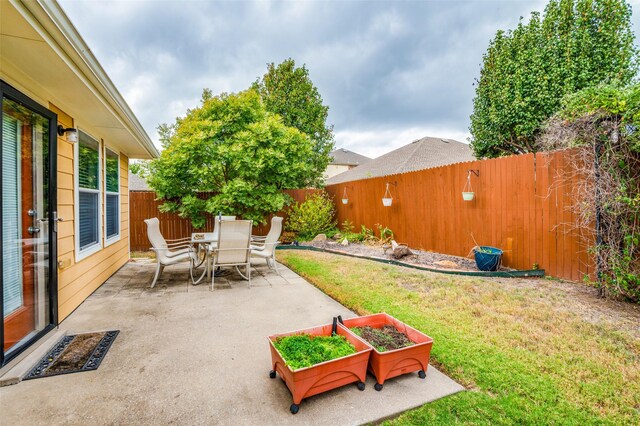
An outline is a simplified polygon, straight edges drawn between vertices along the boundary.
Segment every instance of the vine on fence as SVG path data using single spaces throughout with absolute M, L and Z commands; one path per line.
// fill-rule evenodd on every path
M 640 83 L 622 88 L 615 85 L 603 85 L 585 89 L 565 98 L 562 110 L 551 119 L 541 137 L 541 141 L 547 150 L 566 148 L 575 148 L 570 158 L 576 174 L 580 175 L 582 184 L 576 189 L 578 193 L 572 207 L 578 218 L 577 226 L 584 230 L 594 230 L 593 240 L 595 244 L 592 250 L 596 262 L 597 272 L 597 284 L 602 296 L 623 296 L 640 303 Z

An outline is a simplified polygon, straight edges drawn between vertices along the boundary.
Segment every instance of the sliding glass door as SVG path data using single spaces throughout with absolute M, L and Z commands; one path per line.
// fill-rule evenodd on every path
M 0 214 L 1 221 L 0 234 L 2 249 L 0 268 L 2 279 L 2 351 L 1 366 L 53 326 L 57 320 L 55 303 L 56 263 L 55 185 L 56 117 L 53 113 L 4 83 L 0 82 L 1 103 L 2 107 L 0 162 L 1 201 Z

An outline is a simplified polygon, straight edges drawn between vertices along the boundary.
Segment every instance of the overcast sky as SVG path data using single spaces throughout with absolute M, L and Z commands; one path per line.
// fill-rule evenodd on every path
M 466 1 L 261 1 L 128 0 L 114 1 L 58 0 L 156 144 L 158 140 L 156 129 L 159 123 L 171 122 L 198 104 L 203 88 L 208 87 L 215 93 L 242 91 L 265 72 L 267 63 L 278 63 L 291 56 L 299 66 L 305 63 L 329 110 L 329 123 L 334 125 L 336 147 L 343 147 L 371 157 L 376 157 L 424 136 L 434 136 L 466 141 L 474 93 L 473 81 L 479 74 L 482 55 L 496 30 L 514 28 L 521 16 L 528 17 L 531 11 L 542 11 L 547 2 L 534 0 Z M 640 0 L 632 0 L 634 31 L 640 35 Z

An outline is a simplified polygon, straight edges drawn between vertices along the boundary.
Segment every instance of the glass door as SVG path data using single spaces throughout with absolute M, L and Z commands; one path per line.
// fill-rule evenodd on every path
M 0 212 L 1 221 L 0 234 L 2 253 L 0 268 L 2 279 L 2 364 L 15 355 L 55 325 L 55 307 L 56 247 L 54 200 L 55 196 L 55 172 L 56 116 L 50 111 L 35 103 L 8 85 L 1 83 L 2 107 L 0 162 L 1 168 L 0 176 L 2 193 Z

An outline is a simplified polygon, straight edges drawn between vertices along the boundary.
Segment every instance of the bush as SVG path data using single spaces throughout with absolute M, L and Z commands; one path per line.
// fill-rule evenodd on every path
M 336 223 L 334 219 L 335 214 L 335 210 L 333 201 L 327 193 L 323 191 L 308 195 L 303 203 L 293 205 L 289 211 L 286 229 L 297 233 L 300 239 L 310 239 L 321 233 L 327 233 L 335 229 Z
M 640 92 L 640 82 L 624 87 L 615 83 L 589 87 L 563 99 L 563 109 L 550 121 L 540 139 L 547 149 L 572 148 L 565 162 L 573 168 L 570 174 L 581 177 L 582 183 L 574 189 L 572 209 L 575 219 L 573 226 L 580 230 L 582 237 L 594 243 L 590 250 L 594 257 L 593 262 L 596 266 L 596 285 L 603 296 L 622 296 L 640 304 L 640 178 Z M 599 231 L 594 225 L 596 214 L 599 214 Z

